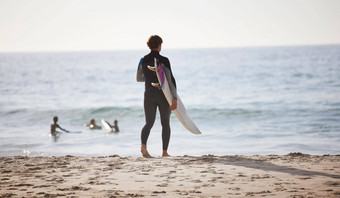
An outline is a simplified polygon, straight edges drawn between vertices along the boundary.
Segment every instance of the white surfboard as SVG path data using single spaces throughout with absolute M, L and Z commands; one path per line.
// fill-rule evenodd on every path
M 102 118 L 101 122 L 105 129 L 109 132 L 114 132 L 114 129 L 112 128 L 111 127 L 107 121 L 103 119 Z
M 198 128 L 191 118 L 189 116 L 183 103 L 178 95 L 177 96 L 177 107 L 174 111 L 175 114 L 178 119 L 187 130 L 194 134 L 201 134 L 200 130 Z M 154 67 L 148 66 L 149 69 L 156 72 L 157 77 L 159 82 L 159 84 L 152 84 L 153 86 L 160 87 L 162 90 L 170 106 L 171 106 L 172 102 L 172 98 L 173 98 L 170 90 L 169 83 L 164 72 L 164 68 L 159 64 L 157 64 L 157 61 L 155 57 L 155 60 Z

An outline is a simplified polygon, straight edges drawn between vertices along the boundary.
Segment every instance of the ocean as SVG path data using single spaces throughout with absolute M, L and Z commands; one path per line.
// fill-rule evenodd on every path
M 170 155 L 203 155 L 207 154 L 222 155 L 286 154 L 290 152 L 300 152 L 310 154 L 340 154 L 340 45 L 310 46 L 194 49 L 168 49 L 164 46 L 161 54 L 169 58 L 172 66 L 172 70 L 177 82 L 178 92 L 189 114 L 202 132 L 201 136 L 192 134 L 181 125 L 172 112 L 171 119 L 171 137 L 169 151 Z M 136 69 L 140 58 L 149 52 L 148 50 L 125 51 L 18 53 L 0 53 L 0 156 L 56 156 L 65 155 L 88 156 L 104 156 L 116 154 L 123 156 L 140 156 L 140 133 L 144 123 L 143 99 L 144 83 L 136 83 Z M 160 157 L 162 150 L 160 119 L 158 114 L 148 140 L 148 149 L 151 155 Z M 93 117 L 99 125 L 101 118 L 111 122 L 117 118 L 120 133 L 109 133 L 104 130 L 89 130 L 84 126 Z M 50 126 L 53 121 L 53 116 L 59 116 L 59 126 L 76 133 L 63 133 L 56 137 L 50 135 Z

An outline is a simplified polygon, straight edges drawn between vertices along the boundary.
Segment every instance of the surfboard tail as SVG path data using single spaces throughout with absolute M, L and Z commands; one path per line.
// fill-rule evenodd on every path
M 151 83 L 152 86 L 157 88 L 161 88 L 160 84 L 158 83 Z
M 183 103 L 182 102 L 180 98 L 178 98 L 178 105 L 176 110 L 174 110 L 175 115 L 185 128 L 190 132 L 196 135 L 202 134 L 200 130 L 199 130 L 197 126 L 187 113 Z
M 148 65 L 147 68 L 152 71 L 155 72 L 156 72 L 156 68 Z

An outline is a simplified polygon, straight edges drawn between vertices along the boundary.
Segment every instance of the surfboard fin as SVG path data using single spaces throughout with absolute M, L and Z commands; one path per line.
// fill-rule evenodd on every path
M 160 88 L 161 87 L 159 83 L 151 83 L 152 86 L 158 88 Z
M 148 66 L 148 69 L 155 72 L 156 71 L 155 67 L 149 66 L 148 64 L 147 68 Z

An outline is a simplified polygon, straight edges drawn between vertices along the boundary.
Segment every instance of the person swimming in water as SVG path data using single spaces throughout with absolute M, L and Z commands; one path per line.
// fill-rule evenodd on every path
M 86 123 L 86 127 L 88 127 L 90 129 L 102 129 L 102 127 L 97 125 L 96 124 L 94 119 L 93 118 L 89 120 L 91 121 L 87 124 Z
M 113 123 L 115 124 L 113 125 L 109 124 L 112 129 L 114 129 L 114 132 L 119 132 L 118 123 L 117 119 L 116 121 L 115 119 Z
M 51 134 L 54 135 L 61 132 L 55 130 L 58 128 L 65 132 L 69 133 L 71 132 L 67 130 L 60 127 L 61 126 L 57 124 L 58 120 L 58 118 L 59 117 L 55 116 L 54 115 L 53 122 L 51 125 Z

